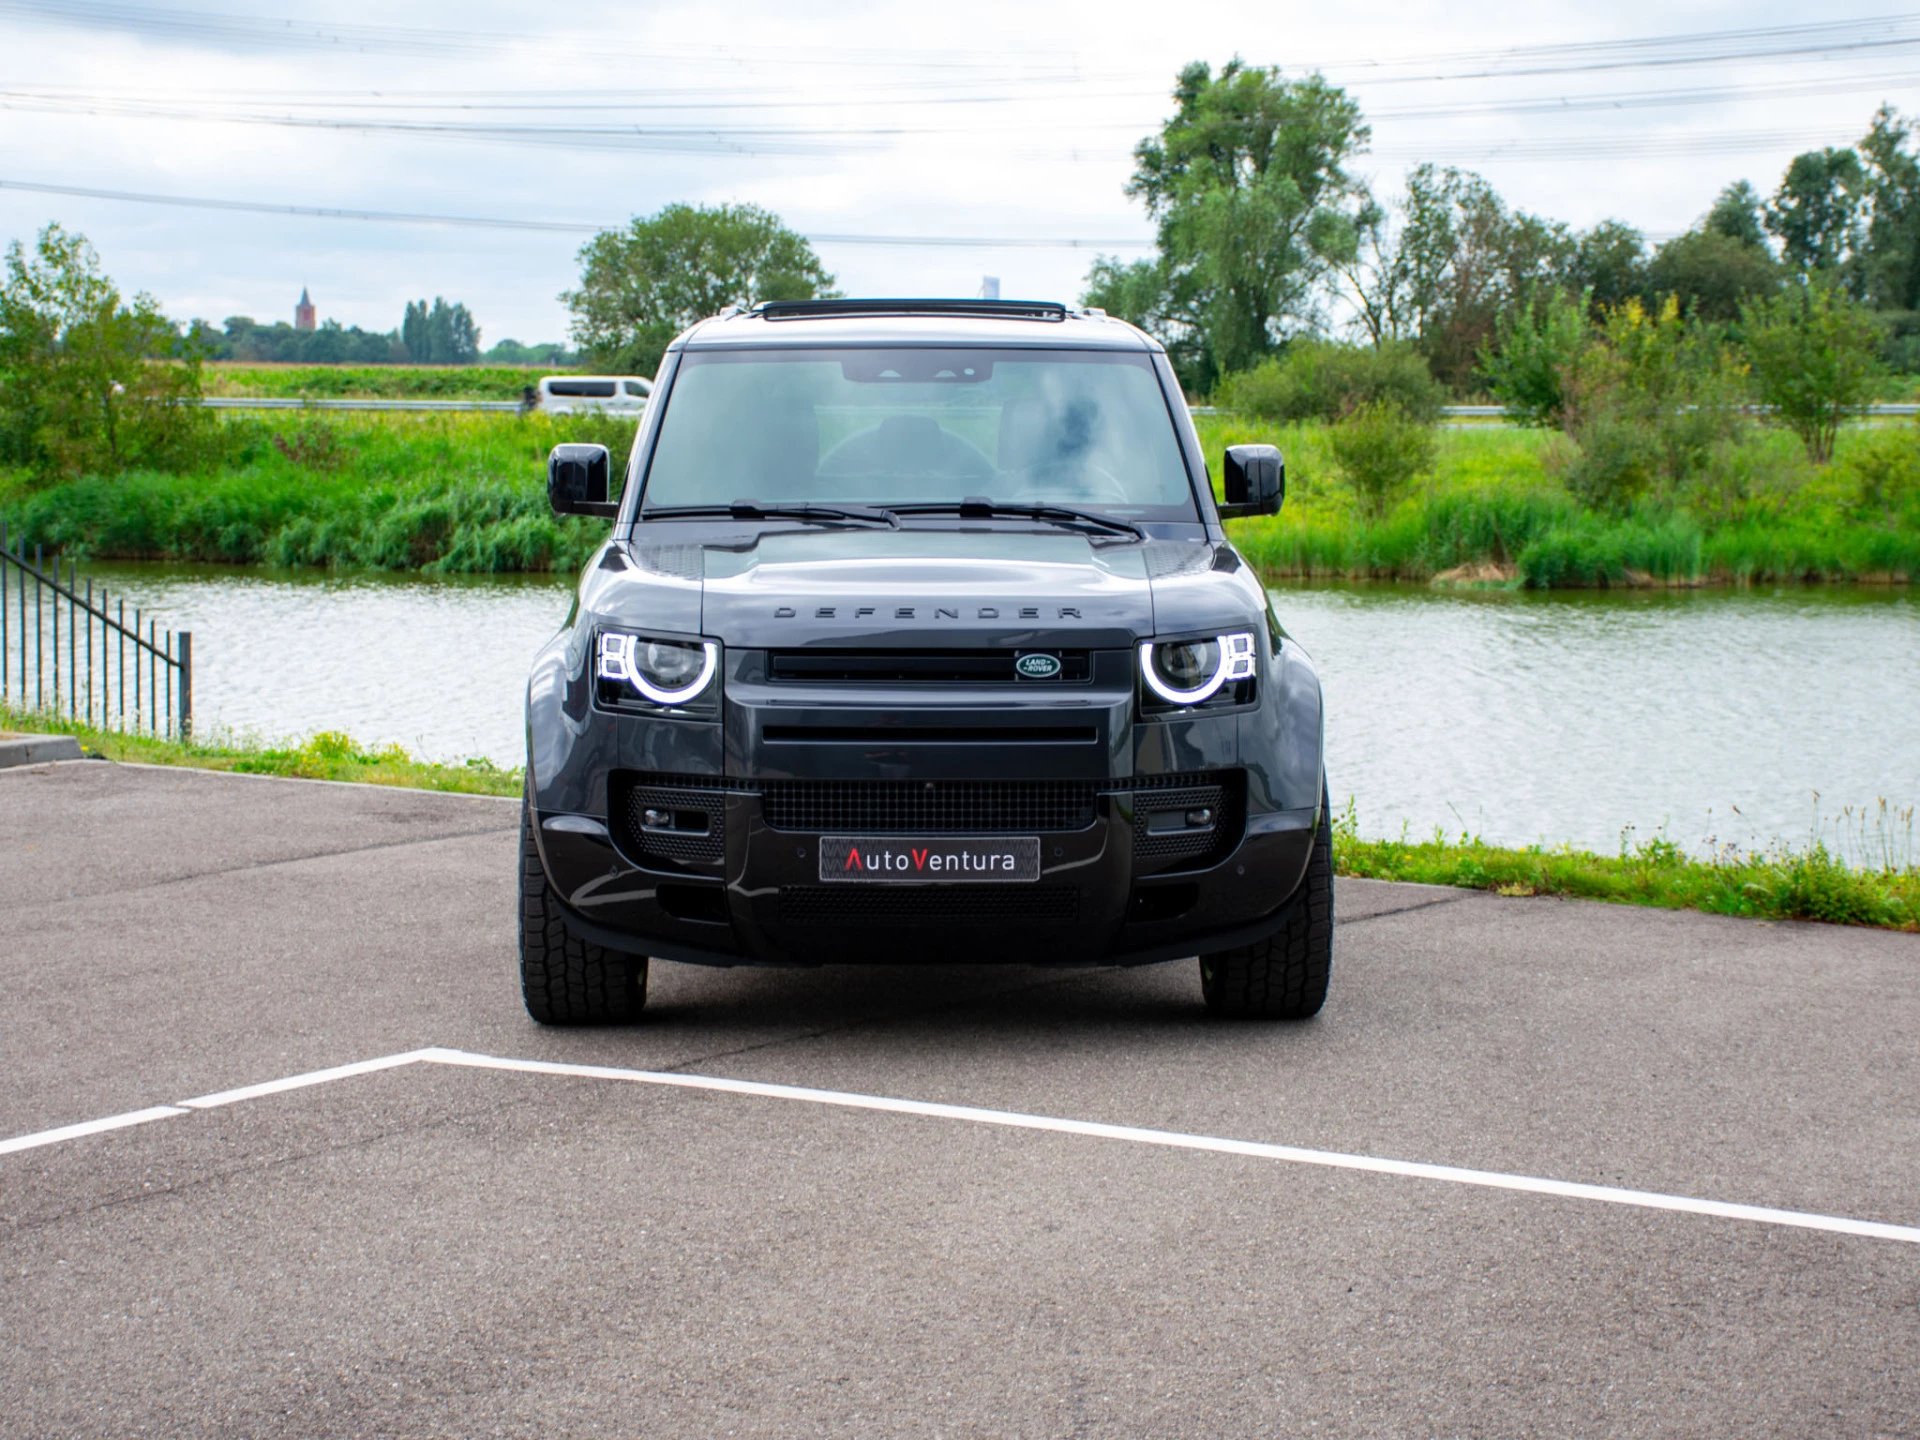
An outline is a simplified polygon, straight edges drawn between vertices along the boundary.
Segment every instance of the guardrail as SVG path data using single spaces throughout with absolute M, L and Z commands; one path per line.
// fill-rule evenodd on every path
M 209 409 L 274 411 L 291 410 L 386 411 L 397 412 L 469 412 L 522 413 L 526 408 L 520 402 L 487 400 L 274 397 L 217 397 L 204 397 L 197 403 Z M 1439 409 L 1442 419 L 1502 419 L 1507 411 L 1500 405 L 1445 405 Z M 1864 417 L 1883 418 L 1920 415 L 1920 403 L 1898 402 L 1866 405 L 1858 413 Z M 1188 408 L 1195 416 L 1230 413 L 1214 406 L 1197 405 Z
M 203 408 L 229 410 L 309 410 L 428 412 L 479 412 L 516 413 L 526 408 L 516 401 L 348 398 L 265 397 L 219 397 L 202 397 L 199 403 Z
M 188 738 L 192 728 L 192 636 L 190 631 L 164 632 L 136 606 L 129 624 L 125 599 L 113 600 L 89 578 L 82 584 L 76 565 L 48 562 L 37 545 L 30 560 L 23 543 L 16 551 L 0 523 L 0 701 L 21 709 L 82 720 L 99 727 Z

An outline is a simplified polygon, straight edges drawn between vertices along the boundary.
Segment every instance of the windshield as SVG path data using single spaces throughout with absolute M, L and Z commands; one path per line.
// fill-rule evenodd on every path
M 1071 505 L 1134 519 L 1195 521 L 1197 515 L 1178 439 L 1151 358 L 1141 352 L 898 348 L 688 351 L 673 380 L 642 496 L 644 511 L 749 500 L 766 504 L 818 503 L 881 506 L 952 502 L 979 496 L 997 503 Z

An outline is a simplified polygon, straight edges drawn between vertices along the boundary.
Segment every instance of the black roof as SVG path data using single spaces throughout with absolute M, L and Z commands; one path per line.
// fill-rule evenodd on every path
M 1096 310 L 1074 309 L 1058 302 L 1043 301 L 884 297 L 801 301 L 771 301 L 698 323 L 678 339 L 672 348 L 769 347 L 903 344 L 1137 350 L 1158 350 L 1161 346 L 1136 328 Z

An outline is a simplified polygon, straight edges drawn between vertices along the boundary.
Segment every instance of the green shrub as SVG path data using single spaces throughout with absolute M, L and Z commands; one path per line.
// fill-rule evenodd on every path
M 1847 479 L 1853 502 L 1866 511 L 1898 512 L 1920 495 L 1920 430 L 1908 424 L 1894 428 L 1864 433 L 1852 442 L 1835 466 Z
M 1493 342 L 1481 352 L 1480 365 L 1493 394 L 1514 422 L 1540 427 L 1561 425 L 1567 407 L 1566 376 L 1590 337 L 1586 299 L 1556 290 L 1535 296 L 1529 303 L 1509 310 L 1502 317 Z
M 44 475 L 114 473 L 146 465 L 188 469 L 204 461 L 211 420 L 198 406 L 201 376 L 196 352 L 176 365 L 150 365 L 146 356 L 171 350 L 179 339 L 150 294 L 124 299 L 85 237 L 48 224 L 30 250 L 18 240 L 7 246 L 0 282 L 0 458 Z
M 1718 525 L 1730 524 L 1757 513 L 1778 513 L 1804 486 L 1810 472 L 1803 449 L 1789 436 L 1775 430 L 1753 431 L 1745 442 L 1729 440 L 1714 445 L 1703 464 L 1696 467 L 1680 486 L 1677 497 L 1688 513 L 1703 522 Z
M 1641 420 L 1605 413 L 1583 427 L 1579 453 L 1564 470 L 1563 480 L 1570 494 L 1584 507 L 1609 514 L 1623 515 L 1655 488 L 1661 465 L 1660 446 Z
M 1801 438 L 1814 464 L 1823 465 L 1831 458 L 1841 420 L 1873 398 L 1881 375 L 1876 354 L 1881 333 L 1866 308 L 1831 286 L 1814 283 L 1748 302 L 1741 310 L 1741 330 L 1756 398 L 1773 408 L 1781 422 Z
M 1654 312 L 1634 300 L 1606 312 L 1564 374 L 1562 421 L 1582 453 L 1566 470 L 1564 480 L 1582 504 L 1618 516 L 1646 497 L 1674 501 L 1721 446 L 1737 440 L 1744 428 L 1739 371 L 1718 327 L 1684 317 L 1671 296 Z
M 1364 402 L 1334 425 L 1330 442 L 1334 459 L 1367 514 L 1377 519 L 1399 499 L 1415 477 L 1432 469 L 1436 450 L 1433 425 L 1412 416 L 1394 398 Z
M 1266 360 L 1252 370 L 1225 377 L 1214 396 L 1219 406 L 1250 417 L 1280 421 L 1319 420 L 1334 421 L 1365 405 L 1391 400 L 1408 416 L 1427 423 L 1437 419 L 1445 395 L 1421 354 L 1406 342 L 1390 342 L 1378 347 L 1299 339 L 1291 344 L 1284 356 Z

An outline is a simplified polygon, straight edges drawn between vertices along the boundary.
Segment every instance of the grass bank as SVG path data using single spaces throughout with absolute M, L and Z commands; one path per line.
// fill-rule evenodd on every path
M 1503 581 L 1542 588 L 1812 581 L 1910 582 L 1920 574 L 1920 426 L 1862 427 L 1844 432 L 1836 462 L 1816 471 L 1791 435 L 1758 428 L 1716 460 L 1709 479 L 1675 502 L 1613 515 L 1582 508 L 1559 480 L 1567 441 L 1541 432 L 1490 426 L 1441 432 L 1433 471 L 1381 515 L 1367 514 L 1334 465 L 1323 424 L 1262 427 L 1215 414 L 1198 420 L 1215 477 L 1227 444 L 1272 439 L 1288 454 L 1288 498 L 1280 517 L 1232 522 L 1233 536 L 1253 561 L 1277 577 Z M 562 440 L 598 440 L 625 457 L 634 422 L 594 416 L 327 414 L 222 415 L 193 474 L 148 471 L 59 481 L 0 472 L 0 518 L 27 540 L 83 557 L 460 572 L 571 570 L 599 543 L 605 522 L 554 518 L 545 506 L 544 469 L 548 448 Z
M 81 557 L 473 573 L 576 569 L 605 536 L 607 522 L 553 516 L 545 494 L 545 463 L 551 446 L 567 440 L 598 441 L 623 458 L 630 448 L 636 422 L 608 417 L 471 414 L 221 416 L 208 465 L 192 475 L 138 469 L 123 475 L 41 483 L 24 474 L 0 475 L 0 515 L 25 541 Z
M 1816 470 L 1792 435 L 1758 427 L 1722 454 L 1695 490 L 1670 503 L 1644 503 L 1619 516 L 1583 508 L 1559 481 L 1570 443 L 1555 434 L 1510 427 L 1474 427 L 1440 432 L 1435 467 L 1382 515 L 1369 516 L 1339 474 L 1322 424 L 1264 426 L 1229 416 L 1196 417 L 1215 476 L 1226 445 L 1258 440 L 1277 442 L 1288 458 L 1287 500 L 1281 516 L 1229 523 L 1235 541 L 1254 563 L 1273 575 L 1304 578 L 1503 581 L 1539 588 L 1817 581 L 1910 583 L 1920 575 L 1920 427 L 1849 428 L 1831 465 Z
M 1565 847 L 1501 847 L 1471 837 L 1371 838 L 1361 836 L 1352 804 L 1336 821 L 1336 863 L 1342 875 L 1485 890 L 1508 896 L 1558 896 L 1774 920 L 1804 920 L 1920 932 L 1920 867 L 1910 848 L 1877 864 L 1848 864 L 1822 840 L 1755 853 L 1730 848 L 1707 859 L 1691 857 L 1667 839 L 1649 839 L 1611 856 Z
M 1669 842 L 1655 839 L 1611 857 L 1564 847 L 1501 848 L 1473 838 L 1412 840 L 1363 837 L 1352 804 L 1335 822 L 1337 867 L 1342 875 L 1470 888 L 1512 896 L 1562 896 L 1775 920 L 1806 920 L 1920 932 L 1920 873 L 1911 851 L 1910 827 L 1905 851 L 1884 853 L 1880 864 L 1848 866 L 1821 841 L 1759 854 L 1729 851 L 1705 860 L 1689 857 Z M 257 774 L 390 785 L 475 794 L 516 796 L 521 790 L 521 773 L 477 760 L 459 766 L 416 761 L 397 746 L 365 751 L 343 733 L 321 732 L 297 744 L 267 745 L 225 738 L 186 744 L 95 729 L 86 725 L 0 708 L 0 729 L 73 734 L 88 755 L 114 760 Z
M 225 737 L 185 742 L 99 729 L 80 722 L 0 707 L 0 730 L 74 736 L 86 755 L 107 760 L 296 778 L 366 783 L 471 794 L 519 796 L 522 784 L 521 772 L 476 759 L 457 766 L 417 761 L 397 745 L 368 750 L 340 732 L 319 732 L 298 743 L 270 744 Z

